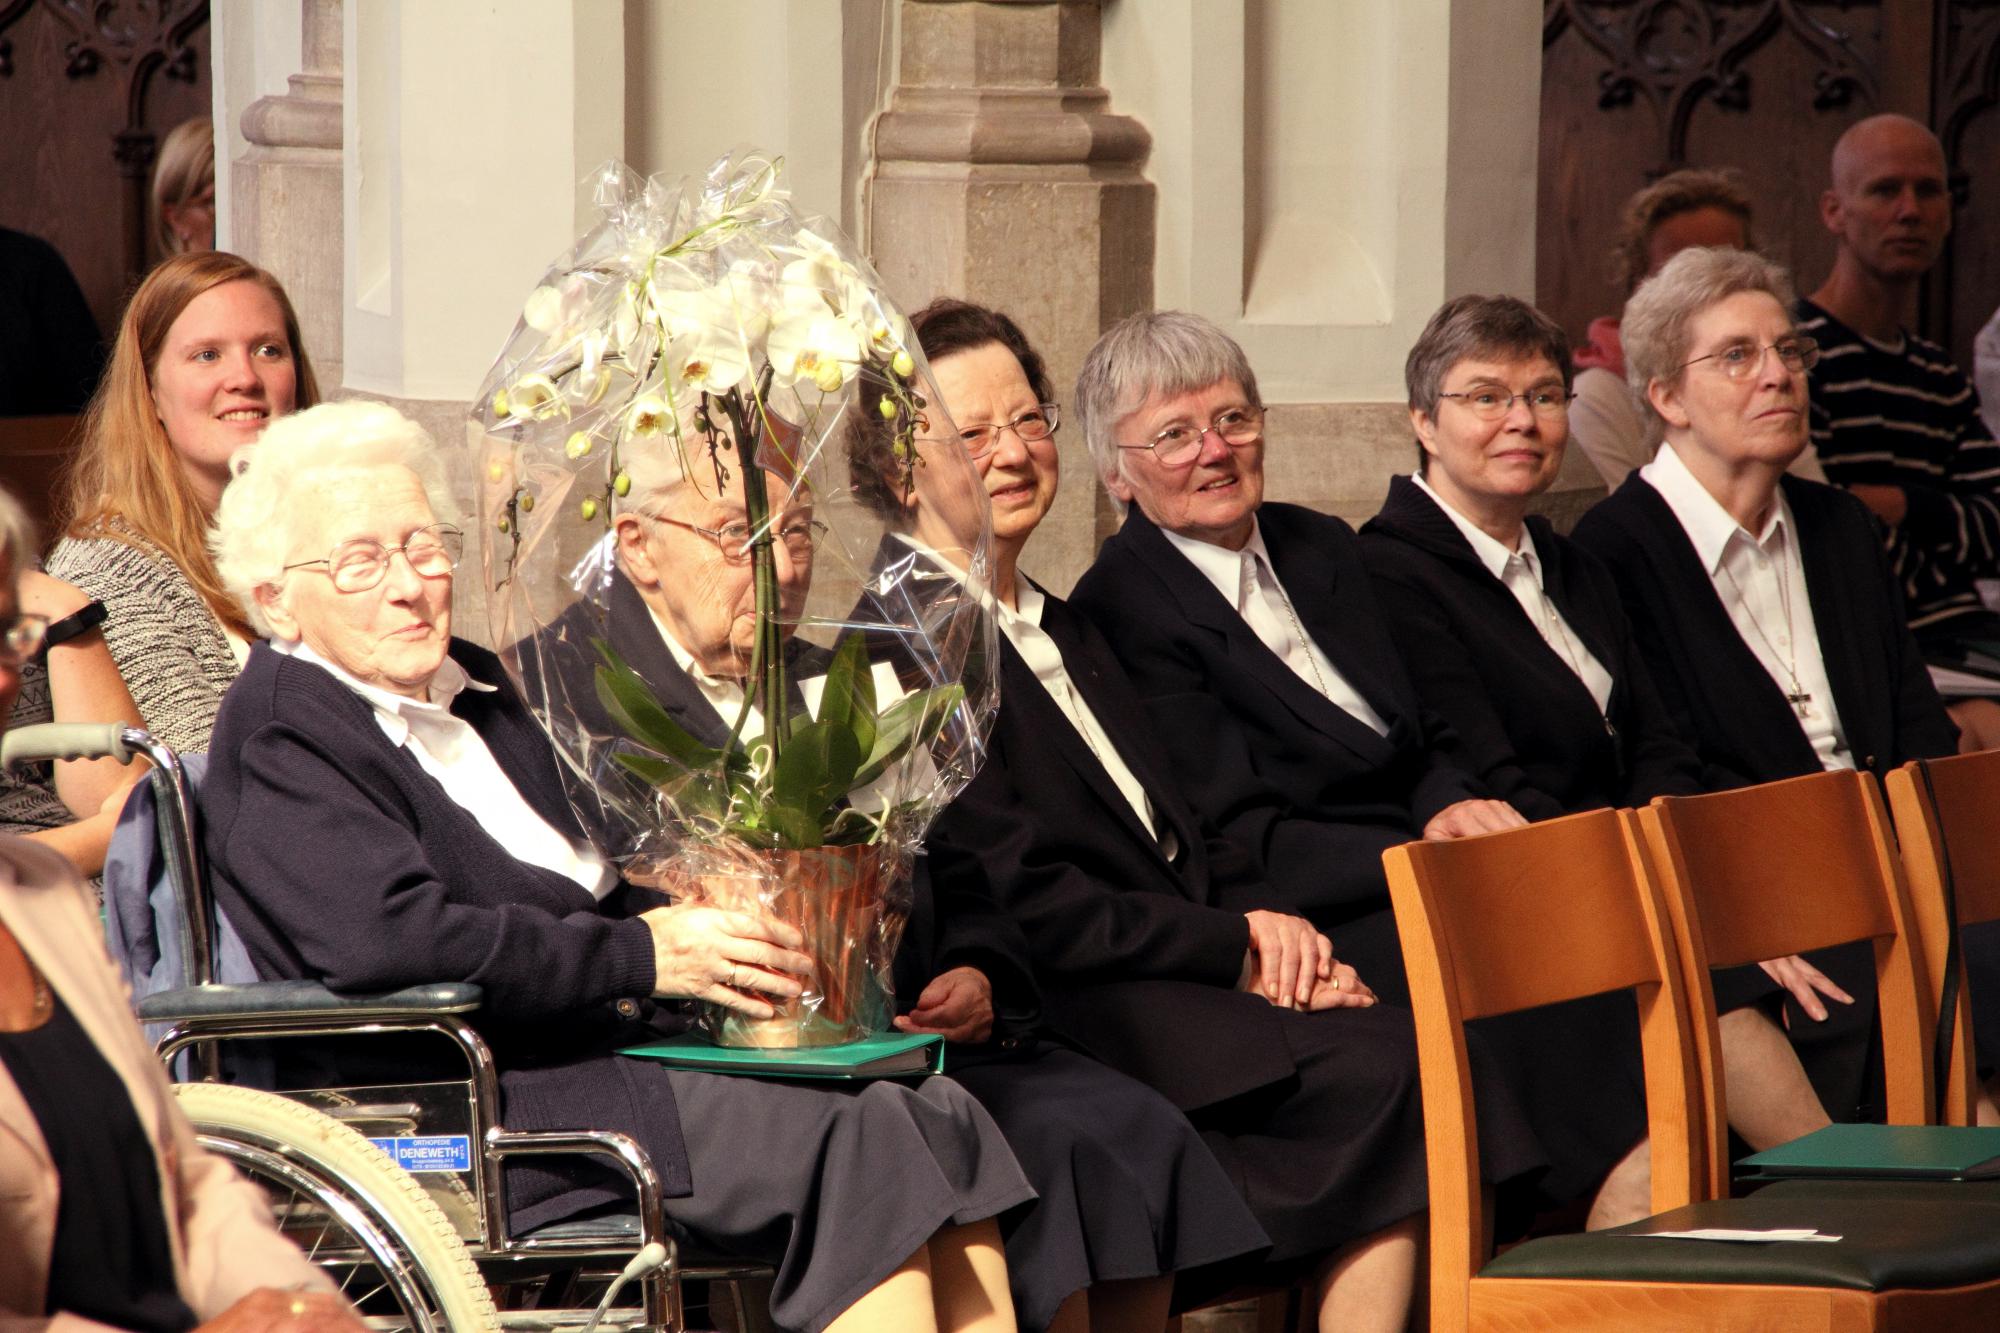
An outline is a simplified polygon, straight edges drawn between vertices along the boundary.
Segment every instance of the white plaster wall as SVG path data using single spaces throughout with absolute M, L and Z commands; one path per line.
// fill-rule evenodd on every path
M 234 195 L 230 177 L 232 165 L 249 147 L 241 131 L 242 114 L 256 99 L 286 93 L 290 76 L 302 69 L 302 4 L 285 0 L 211 0 L 212 98 L 217 129 L 216 164 L 217 245 L 223 249 L 231 249 L 231 217 Z
M 1191 309 L 1218 321 L 1243 343 L 1272 402 L 1382 402 L 1400 399 L 1402 358 L 1432 310 L 1445 296 L 1474 287 L 1532 295 L 1539 38 L 1535 7 L 1499 0 L 1105 0 L 1103 76 L 1117 110 L 1138 116 L 1155 135 L 1147 172 L 1160 188 L 1155 294 L 1158 307 Z
M 643 174 L 694 174 L 731 150 L 748 147 L 785 158 L 788 185 L 801 211 L 830 217 L 852 236 L 860 213 L 857 202 L 868 125 L 881 98 L 895 0 L 625 0 L 626 148 L 630 164 Z
M 587 178 L 601 162 L 624 152 L 624 6 L 617 0 L 348 0 L 345 9 L 345 384 L 352 390 L 399 399 L 468 400 L 515 321 L 521 300 L 543 270 L 594 217 Z

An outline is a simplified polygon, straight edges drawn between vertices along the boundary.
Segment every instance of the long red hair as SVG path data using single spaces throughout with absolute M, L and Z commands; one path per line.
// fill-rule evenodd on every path
M 154 406 L 152 379 L 171 328 L 194 298 L 232 281 L 253 281 L 270 294 L 281 311 L 295 366 L 295 410 L 316 405 L 318 389 L 292 304 L 277 278 L 241 257 L 221 251 L 181 254 L 163 262 L 139 285 L 124 311 L 107 369 L 85 415 L 81 448 L 67 474 L 64 535 L 131 540 L 121 528 L 136 533 L 171 557 L 224 626 L 248 638 L 256 635 L 234 598 L 225 591 L 207 544 L 211 519 L 188 480 Z

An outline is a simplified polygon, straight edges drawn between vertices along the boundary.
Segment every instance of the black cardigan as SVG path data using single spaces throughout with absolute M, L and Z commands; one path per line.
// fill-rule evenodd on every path
M 1610 571 L 1535 514 L 1526 518 L 1548 595 L 1577 640 L 1603 665 L 1613 681 L 1607 709 L 1603 712 L 1573 667 L 1552 648 L 1504 582 L 1494 576 L 1444 509 L 1409 478 L 1393 478 L 1382 510 L 1361 529 L 1361 547 L 1388 620 L 1423 704 L 1447 720 L 1456 739 L 1454 758 L 1533 821 L 1591 809 L 1643 805 L 1657 795 L 1689 795 L 1701 791 L 1699 760 L 1673 727 L 1641 657 Z
M 1691 543 L 1665 499 L 1636 472 L 1613 494 L 1587 512 L 1574 530 L 1575 542 L 1610 566 L 1631 617 L 1636 637 L 1676 729 L 1694 745 L 1705 766 L 1705 785 L 1719 787 L 1777 780 L 1821 771 L 1822 764 L 1778 686 L 1737 631 Z M 1875 523 L 1861 501 L 1835 488 L 1787 476 L 1779 484 L 1794 517 L 1809 600 L 1839 718 L 1856 765 L 1879 776 L 1911 759 L 1955 754 L 1957 731 L 1945 711 L 1905 622 L 1898 586 L 1888 567 Z
M 1320 694 L 1265 646 L 1231 604 L 1136 506 L 1077 585 L 1072 602 L 1101 631 L 1148 706 L 1154 728 L 1197 812 L 1258 857 L 1268 879 L 1269 901 L 1242 904 L 1307 914 L 1327 932 L 1359 915 L 1389 910 L 1381 851 L 1419 836 L 1428 820 L 1450 804 L 1489 793 L 1449 759 L 1449 728 L 1419 701 L 1379 606 L 1353 531 L 1336 518 L 1282 503 L 1264 503 L 1257 513 L 1264 542 L 1305 630 L 1390 728 L 1385 738 Z
M 603 1053 L 685 1023 L 650 1000 L 655 974 L 650 931 L 635 914 L 664 900 L 622 883 L 602 904 L 569 878 L 515 859 L 424 771 L 408 748 L 391 744 L 366 701 L 320 666 L 277 653 L 260 642 L 219 711 L 201 801 L 216 896 L 264 977 L 319 980 L 339 991 L 371 992 L 442 980 L 478 983 L 485 1002 L 473 1019 L 503 1067 L 503 1116 L 510 1128 L 600 1128 L 630 1132 L 646 1147 L 671 1194 L 691 1187 L 665 1067 Z M 454 639 L 449 652 L 471 678 L 499 688 L 462 691 L 452 710 L 475 728 L 530 805 L 560 831 L 581 835 L 558 780 L 548 741 L 522 707 L 492 653 Z M 536 1225 L 571 1210 L 516 1211 L 516 1226 Z

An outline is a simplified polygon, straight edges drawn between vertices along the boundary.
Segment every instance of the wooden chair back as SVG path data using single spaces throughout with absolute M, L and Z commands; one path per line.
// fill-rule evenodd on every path
M 1925 978 L 1926 1022 L 1934 1025 L 1939 1014 L 1951 929 L 1945 885 L 1947 858 L 1952 882 L 1952 909 L 1960 926 L 2000 920 L 2000 775 L 2000 751 L 1986 751 L 1927 762 L 1936 803 L 1929 797 L 1916 760 L 1888 774 L 1884 784 L 1907 880 Z M 1973 1125 L 1978 1088 L 1973 1044 L 1972 1011 L 1962 969 L 1942 1117 L 1947 1124 Z
M 0 417 L 0 482 L 21 502 L 35 522 L 44 549 L 58 536 L 53 526 L 59 520 L 61 477 L 80 442 L 81 417 L 66 415 L 7 418 Z
M 1446 842 L 1416 842 L 1387 850 L 1384 861 L 1402 944 L 1418 1035 L 1430 1190 L 1430 1251 L 1433 1328 L 1464 1328 L 1468 1314 L 1469 1283 L 1484 1261 L 1486 1222 L 1482 1204 L 1475 1106 L 1463 1024 L 1472 1019 L 1623 989 L 1633 990 L 1639 1010 L 1652 1145 L 1652 1203 L 1657 1212 L 1698 1200 L 1706 1171 L 1700 1156 L 1706 1128 L 1694 1121 L 1701 1083 L 1669 921 L 1631 812 L 1606 810 L 1558 819 L 1503 833 Z
M 1696 1008 L 1695 1038 L 1704 1075 L 1703 1118 L 1710 1126 L 1710 1189 L 1722 1193 L 1727 1187 L 1726 1126 L 1715 1005 L 1708 969 L 1744 965 L 1850 942 L 1872 940 L 1888 1090 L 1888 1118 L 1892 1123 L 1927 1124 L 1932 1106 L 1922 980 L 1905 881 L 1876 782 L 1870 774 L 1848 771 L 1824 773 L 1704 796 L 1658 799 L 1637 815 L 1668 906 L 1687 991 Z

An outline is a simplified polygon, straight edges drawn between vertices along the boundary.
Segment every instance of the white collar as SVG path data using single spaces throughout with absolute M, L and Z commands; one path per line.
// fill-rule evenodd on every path
M 1520 529 L 1518 550 L 1511 550 L 1462 514 L 1429 484 L 1423 475 L 1413 474 L 1411 480 L 1440 507 L 1470 544 L 1475 555 L 1495 578 L 1503 580 L 1510 561 L 1518 555 L 1534 570 L 1538 554 L 1525 522 Z
M 1015 606 L 1010 608 L 996 599 L 995 606 L 999 614 L 1008 621 L 1023 621 L 1038 628 L 1042 620 L 1045 603 L 1044 595 L 1017 569 L 1015 576 Z
M 410 717 L 447 717 L 458 694 L 467 689 L 485 693 L 497 692 L 497 687 L 471 678 L 448 653 L 428 685 L 429 701 L 418 700 L 362 681 L 311 648 L 305 641 L 273 637 L 270 641 L 273 651 L 322 668 L 369 703 L 393 742 L 400 745 L 409 733 Z
M 1737 521 L 1690 471 L 1671 443 L 1664 443 L 1652 460 L 1640 469 L 1640 476 L 1665 499 L 1689 538 L 1706 572 L 1713 578 L 1720 569 L 1730 542 L 1740 534 L 1755 545 L 1764 546 L 1782 529 L 1789 529 L 1791 518 L 1781 490 L 1777 494 L 1761 533 L 1752 534 Z
M 1232 608 L 1238 608 L 1242 581 L 1242 559 L 1245 554 L 1255 555 L 1276 579 L 1275 568 L 1261 534 L 1261 527 L 1253 514 L 1252 530 L 1241 551 L 1233 551 L 1218 544 L 1186 536 L 1164 528 L 1159 529 L 1169 542 L 1186 557 L 1205 578 L 1218 589 Z

